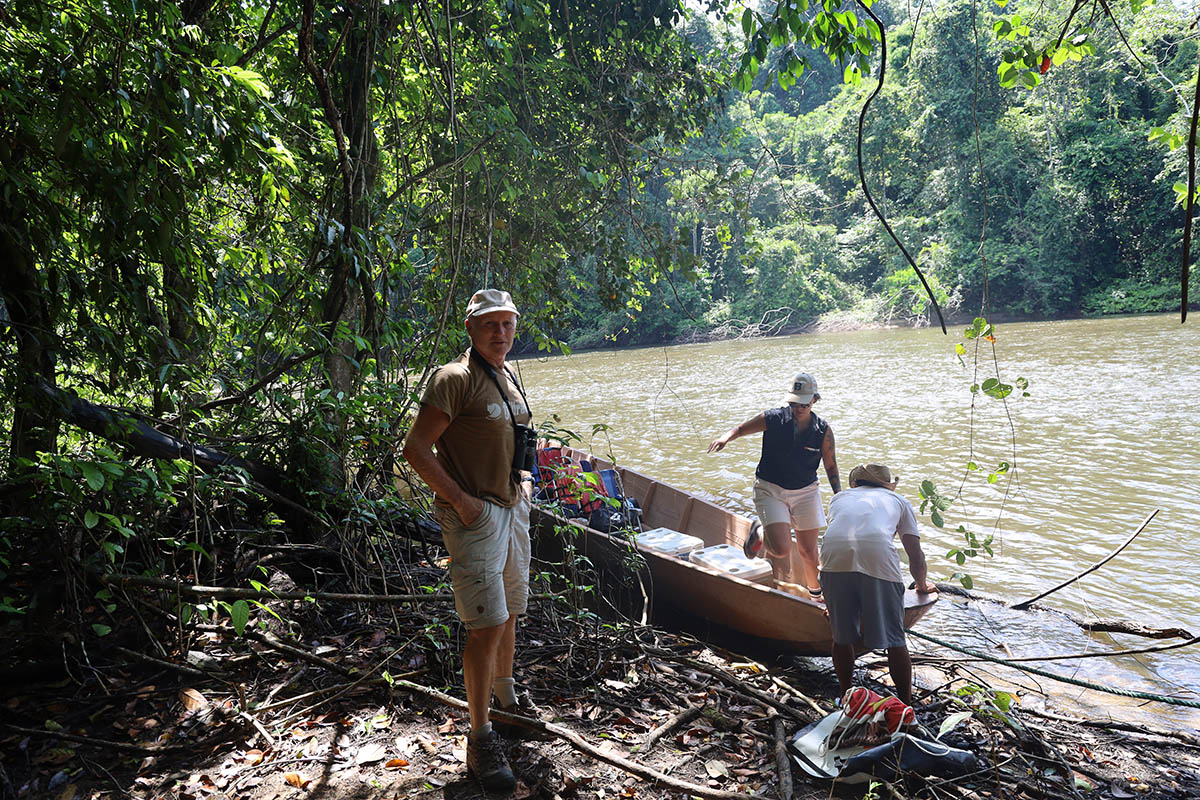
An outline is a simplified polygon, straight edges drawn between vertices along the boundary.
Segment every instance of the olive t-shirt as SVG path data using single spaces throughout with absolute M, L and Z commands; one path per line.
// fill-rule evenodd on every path
M 513 478 L 514 433 L 508 409 L 494 382 L 481 364 L 471 359 L 469 350 L 457 359 L 439 368 L 426 388 L 422 402 L 443 411 L 450 417 L 451 422 L 436 443 L 436 457 L 452 478 L 470 495 L 507 507 L 513 507 L 519 499 L 520 486 Z M 506 369 L 495 372 L 518 423 L 527 424 L 532 415 Z M 445 507 L 448 503 L 438 496 L 436 502 Z

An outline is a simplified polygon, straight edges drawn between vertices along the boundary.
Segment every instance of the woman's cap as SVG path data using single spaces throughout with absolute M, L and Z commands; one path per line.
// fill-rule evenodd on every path
M 499 311 L 506 311 L 521 315 L 513 302 L 511 295 L 506 291 L 488 288 L 480 290 L 473 294 L 468 304 L 465 319 L 469 319 L 473 317 Z
M 817 381 L 810 374 L 802 372 L 795 375 L 790 384 L 788 392 L 785 396 L 785 403 L 810 404 L 813 400 L 814 396 L 818 391 Z
M 898 475 L 894 476 L 888 466 L 875 464 L 863 464 L 855 467 L 850 471 L 849 480 L 851 485 L 865 481 L 883 486 L 890 486 L 898 480 Z

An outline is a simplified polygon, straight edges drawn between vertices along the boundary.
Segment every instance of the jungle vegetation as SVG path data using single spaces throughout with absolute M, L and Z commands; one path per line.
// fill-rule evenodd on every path
M 856 155 L 858 115 L 877 77 L 885 29 L 888 79 L 865 120 L 862 167 L 880 208 L 946 307 L 1036 316 L 1177 308 L 1182 215 L 1177 208 L 1197 54 L 1191 21 L 1169 4 L 1107 10 L 1107 4 L 878 4 L 698 5 L 677 0 L 479 0 L 473 3 L 160 0 L 17 0 L 0 7 L 0 443 L 0 614 L 40 622 L 66 608 L 79 641 L 111 632 L 119 612 L 97 573 L 183 574 L 213 583 L 246 581 L 270 543 L 321 542 L 357 580 L 379 575 L 381 524 L 404 516 L 394 459 L 429 370 L 464 346 L 459 314 L 470 292 L 487 284 L 511 290 L 521 308 L 524 349 L 639 343 L 842 314 L 864 322 L 929 318 L 916 274 L 863 201 Z
M 1178 202 L 1186 192 L 1186 138 L 1195 82 L 1197 52 L 1190 19 L 1169 4 L 1150 5 L 1106 22 L 1092 13 L 1038 15 L 1038 4 L 947 2 L 927 4 L 884 3 L 874 7 L 890 32 L 886 83 L 864 119 L 863 169 L 878 205 L 933 286 L 940 304 L 974 317 L 986 298 L 992 315 L 1033 318 L 1179 310 L 1182 215 Z M 764 63 L 785 68 L 759 74 L 744 91 L 727 91 L 719 115 L 648 178 L 643 191 L 646 212 L 681 233 L 680 242 L 694 257 L 687 280 L 634 288 L 634 310 L 606 311 L 594 295 L 582 315 L 603 323 L 570 330 L 568 340 L 585 346 L 755 332 L 823 320 L 831 324 L 926 323 L 933 317 L 917 277 L 868 205 L 859 183 L 856 142 L 859 113 L 876 81 L 800 43 L 771 47 Z M 698 16 L 689 23 L 688 35 L 706 63 L 723 72 L 740 51 L 743 32 Z M 1011 63 L 1018 45 L 1053 43 L 1065 28 L 1066 35 L 1054 58 L 1038 50 L 1035 70 Z M 799 54 L 810 64 L 797 79 L 785 69 Z M 587 253 L 579 261 L 602 277 L 604 269 Z

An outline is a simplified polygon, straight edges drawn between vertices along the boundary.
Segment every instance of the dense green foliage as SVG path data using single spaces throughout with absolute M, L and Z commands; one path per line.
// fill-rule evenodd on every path
M 34 568 L 217 571 L 220 552 L 240 551 L 282 527 L 345 533 L 358 559 L 391 495 L 395 454 L 429 369 L 465 345 L 459 314 L 469 293 L 487 284 L 512 290 L 522 311 L 523 348 L 588 345 L 770 330 L 839 312 L 867 322 L 927 314 L 918 278 L 864 204 L 856 159 L 858 119 L 888 30 L 888 81 L 868 113 L 862 161 L 872 192 L 947 307 L 980 307 L 987 291 L 992 314 L 1114 313 L 1171 307 L 1179 223 L 1171 187 L 1183 175 L 1183 112 L 1197 52 L 1170 6 L 1119 17 L 1136 59 L 1110 23 L 1071 37 L 1046 72 L 1013 37 L 1052 41 L 1068 10 L 1017 22 L 1024 9 L 946 0 L 911 20 L 900 3 L 869 11 L 852 3 L 740 6 L 716 1 L 705 15 L 681 0 L 566 0 L 325 4 L 309 0 L 233 4 L 16 0 L 0 8 L 0 441 L 4 441 L 0 573 L 21 544 Z M 257 473 L 238 463 L 216 470 L 110 443 L 133 438 L 134 422 L 271 468 Z M 81 428 L 72 396 L 125 411 L 126 421 Z
M 487 0 L 463 9 L 439 2 L 326 4 L 305 0 L 239 3 L 20 2 L 0 8 L 0 268 L 3 462 L 0 582 L 19 560 L 35 571 L 50 565 L 68 586 L 86 570 L 205 572 L 239 569 L 241 554 L 284 529 L 337 535 L 358 566 L 392 494 L 394 458 L 428 369 L 465 345 L 460 315 L 466 296 L 483 285 L 503 286 L 521 300 L 525 333 L 549 347 L 545 329 L 592 286 L 565 269 L 579 253 L 598 258 L 608 306 L 623 304 L 630 281 L 674 262 L 674 250 L 654 226 L 643 227 L 642 244 L 659 256 L 648 260 L 623 247 L 627 227 L 638 223 L 637 192 L 649 163 L 709 121 L 722 79 L 699 63 L 679 30 L 684 6 L 674 0 L 515 3 Z M 122 410 L 174 436 L 268 466 L 280 480 L 234 465 L 205 473 L 181 459 L 139 456 L 104 439 L 129 438 L 132 422 L 106 424 L 85 435 L 68 407 L 72 395 Z
M 934 286 L 940 304 L 972 315 L 982 308 L 985 290 L 992 315 L 1049 316 L 1178 310 L 1181 214 L 1171 185 L 1186 178 L 1185 151 L 1176 148 L 1186 133 L 1198 54 L 1185 17 L 1170 6 L 1118 10 L 1117 23 L 1090 15 L 1091 29 L 1072 19 L 1058 51 L 1053 48 L 1071 7 L 1047 14 L 1040 4 L 1011 2 L 1004 6 L 952 0 L 917 10 L 901 3 L 875 7 L 889 34 L 887 83 L 866 115 L 863 148 L 866 179 L 882 210 Z M 804 45 L 787 45 L 767 15 L 738 15 L 731 31 L 704 20 L 693 21 L 689 36 L 716 66 L 729 62 L 746 27 L 756 32 L 742 66 L 759 71 L 746 92 L 731 92 L 724 113 L 648 186 L 644 201 L 672 225 L 689 228 L 697 256 L 695 287 L 657 286 L 640 319 L 589 308 L 603 323 L 572 334 L 577 344 L 656 341 L 670 336 L 706 335 L 719 325 L 728 334 L 815 320 L 860 323 L 927 320 L 929 303 L 914 274 L 867 205 L 858 181 L 856 150 L 857 117 L 876 78 L 860 45 L 870 34 L 849 36 L 849 25 L 870 26 L 860 10 L 857 22 L 845 16 L 831 24 L 842 31 L 847 60 L 837 63 Z M 1037 53 L 1037 70 L 1013 66 L 1013 49 L 1027 45 Z M 802 43 L 812 34 L 812 25 L 794 31 Z M 1043 51 L 1054 54 L 1041 73 Z

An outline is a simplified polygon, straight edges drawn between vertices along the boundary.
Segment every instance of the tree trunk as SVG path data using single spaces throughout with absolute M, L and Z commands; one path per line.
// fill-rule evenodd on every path
M 340 69 L 344 86 L 340 112 L 335 105 L 326 75 L 311 56 L 311 40 L 301 40 L 301 55 L 324 100 L 327 121 L 333 129 L 339 145 L 339 167 L 342 177 L 338 207 L 342 234 L 341 246 L 332 259 L 330 282 L 323 301 L 323 321 L 333 343 L 325 361 L 331 391 L 350 398 L 356 390 L 360 365 L 367 352 L 358 347 L 352 337 L 338 338 L 340 331 L 364 337 L 376 345 L 379 326 L 375 300 L 374 273 L 366 252 L 358 245 L 360 232 L 370 231 L 370 201 L 378 171 L 378 147 L 372 122 L 370 85 L 374 70 L 381 5 L 375 0 L 356 6 Z M 346 419 L 338 413 L 328 421 L 335 435 L 326 478 L 345 486 L 344 439 Z
M 33 459 L 39 451 L 55 452 L 58 429 L 58 420 L 44 395 L 37 391 L 40 384 L 56 385 L 56 357 L 55 338 L 48 300 L 42 287 L 32 253 L 20 233 L 24 231 L 21 212 L 7 203 L 0 207 L 0 290 L 17 343 L 16 366 L 11 375 L 14 403 L 10 448 L 10 470 L 17 472 L 17 459 Z

